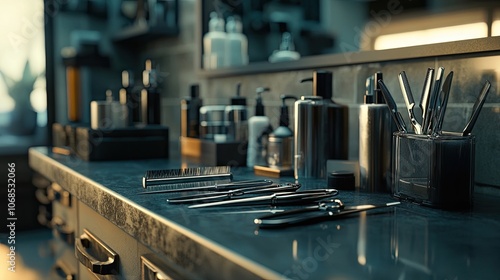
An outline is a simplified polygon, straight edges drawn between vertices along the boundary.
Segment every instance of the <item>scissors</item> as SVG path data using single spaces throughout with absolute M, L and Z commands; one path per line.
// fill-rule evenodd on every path
M 234 199 L 221 201 L 211 202 L 190 205 L 189 208 L 202 208 L 218 206 L 236 206 L 259 205 L 268 205 L 272 206 L 285 205 L 292 205 L 312 203 L 320 201 L 334 196 L 338 194 L 338 190 L 334 189 L 314 189 L 310 190 L 287 192 L 281 192 L 265 195 Z
M 245 195 L 270 193 L 287 192 L 295 191 L 299 189 L 302 185 L 295 183 L 283 183 L 281 184 L 274 184 L 265 186 L 261 186 L 247 187 L 238 189 L 223 191 L 180 196 L 166 199 L 168 202 L 173 204 L 186 203 L 201 203 L 217 201 L 226 200 L 231 199 L 235 197 L 240 197 Z
M 414 111 L 415 102 L 413 96 L 405 71 L 403 71 L 398 75 L 401 89 L 406 105 L 410 121 L 415 133 L 418 134 L 422 134 L 422 127 L 421 125 L 416 119 Z
M 345 206 L 340 199 L 336 199 L 328 201 L 320 201 L 317 205 L 309 206 L 302 208 L 290 210 L 268 215 L 263 216 L 254 220 L 254 223 L 261 228 L 280 228 L 294 225 L 317 222 L 334 219 L 348 215 L 368 210 L 392 206 L 400 204 L 400 202 L 391 202 L 383 204 L 371 204 L 351 206 Z

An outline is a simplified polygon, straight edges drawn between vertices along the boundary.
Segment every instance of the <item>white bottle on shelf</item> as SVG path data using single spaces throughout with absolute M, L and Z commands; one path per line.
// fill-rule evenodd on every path
M 226 47 L 226 55 L 225 66 L 239 66 L 248 64 L 248 41 L 246 36 L 242 32 L 242 24 L 240 18 L 237 16 L 231 16 L 227 18 L 226 29 L 227 34 Z
M 256 165 L 266 166 L 266 161 L 267 139 L 268 134 L 272 132 L 272 128 L 270 124 L 270 119 L 265 115 L 264 108 L 261 95 L 264 92 L 269 91 L 269 88 L 264 88 L 260 87 L 256 89 L 257 95 L 255 110 L 255 115 L 248 119 L 248 138 L 247 161 L 247 167 L 252 167 Z
M 224 19 L 220 17 L 215 11 L 210 14 L 209 28 L 209 32 L 204 35 L 203 40 L 203 46 L 204 50 L 203 59 L 203 65 L 204 69 L 215 69 L 223 67 L 225 64 L 225 59 L 226 45 L 227 35 L 224 29 L 225 23 Z
M 301 55 L 296 50 L 295 52 L 295 48 L 291 34 L 285 31 L 282 35 L 282 40 L 280 45 L 279 50 L 275 50 L 268 59 L 268 61 L 272 63 L 284 61 L 292 61 L 300 59 Z

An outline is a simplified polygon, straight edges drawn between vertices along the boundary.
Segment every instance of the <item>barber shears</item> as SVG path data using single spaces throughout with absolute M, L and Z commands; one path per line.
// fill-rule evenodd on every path
M 224 191 L 202 193 L 198 194 L 180 196 L 167 199 L 168 202 L 172 204 L 189 203 L 204 203 L 227 200 L 241 197 L 250 195 L 272 193 L 297 191 L 302 185 L 295 183 L 282 183 L 280 184 L 273 184 L 265 186 L 260 186 L 244 187 L 242 188 Z
M 334 189 L 311 189 L 313 190 L 296 191 L 280 192 L 264 195 L 255 196 L 219 201 L 190 205 L 189 208 L 202 208 L 218 206 L 244 206 L 267 205 L 271 206 L 290 205 L 301 205 L 314 203 L 326 199 L 330 198 L 338 194 L 338 190 Z
M 255 219 L 253 222 L 261 228 L 279 228 L 296 225 L 310 223 L 318 222 L 336 219 L 340 217 L 373 209 L 388 207 L 400 204 L 400 202 L 391 202 L 383 204 L 370 204 L 351 206 L 345 206 L 340 199 L 336 199 L 328 201 L 321 201 L 317 204 L 297 209 L 289 210 L 277 213 L 266 215 Z

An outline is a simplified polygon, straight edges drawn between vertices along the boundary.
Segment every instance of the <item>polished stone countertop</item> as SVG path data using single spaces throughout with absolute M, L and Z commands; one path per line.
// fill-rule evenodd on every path
M 252 221 L 263 213 L 252 213 L 248 210 L 267 210 L 262 207 L 217 207 L 209 210 L 190 209 L 185 205 L 173 205 L 166 202 L 168 194 L 138 195 L 142 190 L 141 182 L 146 170 L 181 168 L 188 164 L 182 160 L 166 159 L 127 161 L 86 162 L 74 157 L 55 154 L 48 148 L 36 147 L 29 150 L 30 166 L 37 172 L 58 183 L 83 202 L 123 230 L 153 250 L 164 255 L 187 271 L 198 274 L 205 279 L 278 279 L 282 278 L 299 279 L 500 279 L 500 197 L 475 194 L 473 210 L 467 211 L 447 211 L 429 208 L 405 202 L 398 206 L 361 213 L 346 218 L 282 229 L 259 229 Z M 390 202 L 395 200 L 388 194 L 375 194 L 341 190 L 338 196 L 346 205 Z M 250 169 L 241 168 L 233 170 L 235 180 L 255 178 Z M 324 187 L 324 182 L 316 180 L 300 181 L 304 189 Z M 292 182 L 286 177 L 279 182 Z

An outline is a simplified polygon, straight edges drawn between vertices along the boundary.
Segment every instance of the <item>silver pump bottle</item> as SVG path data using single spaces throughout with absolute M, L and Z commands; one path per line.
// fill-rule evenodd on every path
M 389 108 L 385 102 L 378 86 L 378 81 L 383 78 L 382 73 L 378 72 L 367 79 L 366 88 L 366 93 L 364 97 L 364 104 L 360 105 L 359 120 L 359 153 L 360 175 L 360 189 L 364 191 L 373 192 L 386 192 L 390 190 L 391 162 L 392 144 L 392 134 L 395 130 L 391 120 Z
M 312 96 L 304 96 L 295 103 L 295 163 L 294 174 L 296 179 L 303 178 L 326 178 L 326 164 L 327 160 L 334 159 L 344 160 L 348 158 L 348 106 L 335 103 L 332 99 L 333 91 L 333 76 L 331 71 L 318 70 L 313 72 L 313 77 L 301 81 L 313 81 Z
M 324 112 L 324 104 L 322 96 L 302 96 L 300 100 L 296 101 L 294 104 L 295 119 L 294 124 L 294 175 L 295 179 L 310 178 L 325 178 L 326 160 L 324 150 L 325 143 L 323 118 Z

